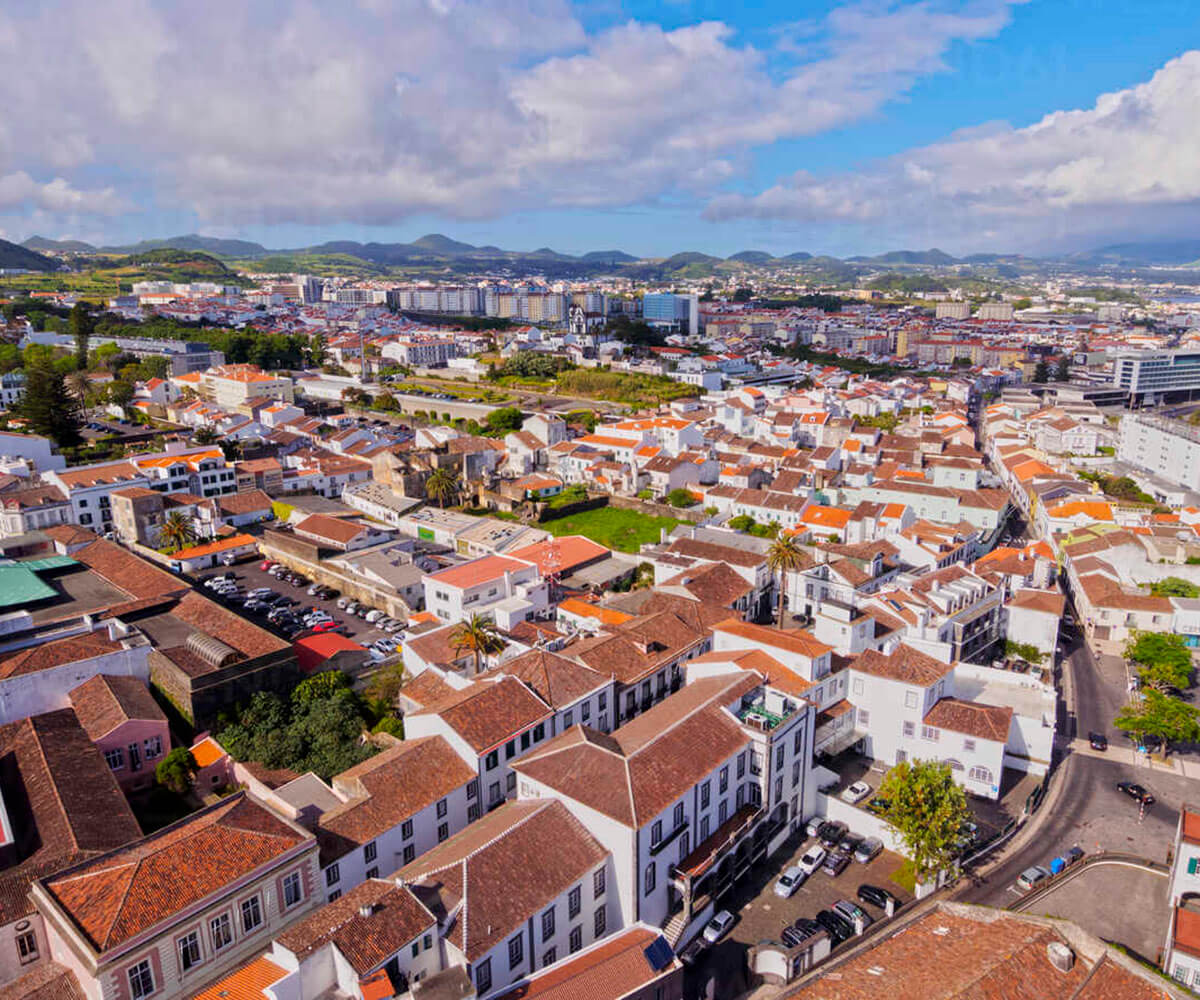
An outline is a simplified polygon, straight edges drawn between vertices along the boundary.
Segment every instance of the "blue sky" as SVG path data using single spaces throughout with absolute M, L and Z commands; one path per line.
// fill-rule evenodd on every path
M 619 2 L 615 0 L 215 0 L 201 8 L 158 0 L 17 0 L 0 8 L 0 52 L 12 90 L 0 128 L 0 235 L 13 240 L 39 234 L 113 243 L 193 231 L 249 238 L 277 248 L 336 239 L 404 241 L 431 231 L 520 250 L 546 245 L 567 252 L 617 248 L 649 256 L 690 249 L 725 255 L 745 248 L 848 254 L 937 245 L 952 252 L 1076 250 L 1112 241 L 1195 235 L 1200 217 L 1200 143 L 1194 120 L 1200 98 L 1200 8 L 1179 0 L 852 0 L 840 3 Z

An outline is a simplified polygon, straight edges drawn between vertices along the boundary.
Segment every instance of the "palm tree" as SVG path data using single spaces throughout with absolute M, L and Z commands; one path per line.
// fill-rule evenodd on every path
M 66 383 L 68 391 L 75 397 L 82 412 L 86 406 L 86 399 L 91 387 L 85 371 L 76 371 L 66 375 Z
M 460 490 L 460 484 L 458 476 L 453 470 L 443 467 L 438 467 L 431 474 L 425 483 L 425 491 L 427 500 L 438 502 L 440 507 L 444 508 L 447 501 L 457 497 Z
M 459 623 L 452 632 L 449 639 L 451 645 L 457 652 L 472 651 L 474 658 L 474 674 L 479 674 L 482 658 L 488 655 L 500 652 L 505 646 L 504 640 L 498 635 L 493 621 L 476 613 L 466 620 Z
M 158 538 L 160 546 L 170 548 L 173 553 L 196 543 L 197 538 L 196 531 L 192 520 L 180 511 L 170 511 L 159 529 Z
M 769 570 L 779 575 L 779 597 L 778 628 L 783 629 L 786 574 L 799 568 L 803 559 L 803 552 L 792 537 L 787 535 L 778 535 L 765 556 Z

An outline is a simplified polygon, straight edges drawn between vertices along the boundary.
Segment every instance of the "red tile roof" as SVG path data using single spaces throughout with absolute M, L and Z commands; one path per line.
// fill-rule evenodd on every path
M 529 563 L 498 555 L 490 555 L 431 574 L 427 579 L 458 589 L 468 589 L 502 577 L 506 572 L 513 573 L 528 568 Z
M 892 653 L 886 655 L 875 650 L 867 650 L 852 661 L 851 668 L 877 677 L 928 687 L 944 677 L 953 669 L 952 664 L 945 663 L 904 644 L 900 644 Z
M 233 882 L 260 872 L 306 842 L 307 837 L 241 792 L 131 844 L 42 880 L 45 890 L 97 951 L 101 953 L 118 946 L 197 903 L 226 891 Z
M 219 981 L 196 995 L 192 1000 L 264 1000 L 265 990 L 287 975 L 287 971 L 265 956 L 261 956 L 240 967 Z
M 109 639 L 107 631 L 97 631 L 53 641 L 0 655 L 0 680 L 88 660 L 116 652 L 122 649 L 121 643 Z
M 1013 713 L 1012 708 L 987 705 L 959 700 L 955 698 L 942 698 L 926 714 L 923 721 L 926 725 L 946 729 L 974 737 L 1003 743 L 1007 740 Z
M 477 681 L 467 688 L 457 691 L 445 702 L 430 706 L 425 710 L 438 715 L 478 753 L 484 753 L 552 715 L 551 708 L 517 678 L 505 676 L 494 682 Z
M 70 691 L 69 697 L 80 723 L 93 741 L 99 740 L 119 726 L 130 720 L 152 721 L 167 724 L 166 716 L 154 699 L 146 685 L 137 677 L 97 675 Z

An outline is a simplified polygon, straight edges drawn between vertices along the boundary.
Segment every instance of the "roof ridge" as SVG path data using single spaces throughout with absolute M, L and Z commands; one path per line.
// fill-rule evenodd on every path
M 111 938 L 113 929 L 120 918 L 134 886 L 138 872 L 145 859 L 138 859 L 127 866 L 132 869 L 129 874 L 114 919 L 109 923 L 103 947 L 107 947 L 107 942 Z
M 73 849 L 77 851 L 81 850 L 71 815 L 60 793 L 57 780 L 44 749 L 41 735 L 35 722 L 35 717 L 31 717 L 28 721 L 30 729 L 36 743 L 38 754 L 42 761 L 47 773 L 51 778 L 49 783 L 56 801 L 69 829 Z M 78 725 L 78 718 L 72 707 L 71 711 Z

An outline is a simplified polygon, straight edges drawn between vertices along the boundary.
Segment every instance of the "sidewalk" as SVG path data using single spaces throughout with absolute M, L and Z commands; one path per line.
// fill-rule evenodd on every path
M 1151 772 L 1163 772 L 1172 773 L 1194 780 L 1200 781 L 1200 761 L 1174 755 L 1164 760 L 1153 755 L 1139 754 L 1131 747 L 1117 746 L 1110 745 L 1107 751 L 1094 750 L 1087 739 L 1079 739 L 1069 740 L 1062 736 L 1056 736 L 1055 746 L 1061 751 L 1096 758 L 1147 769 Z

